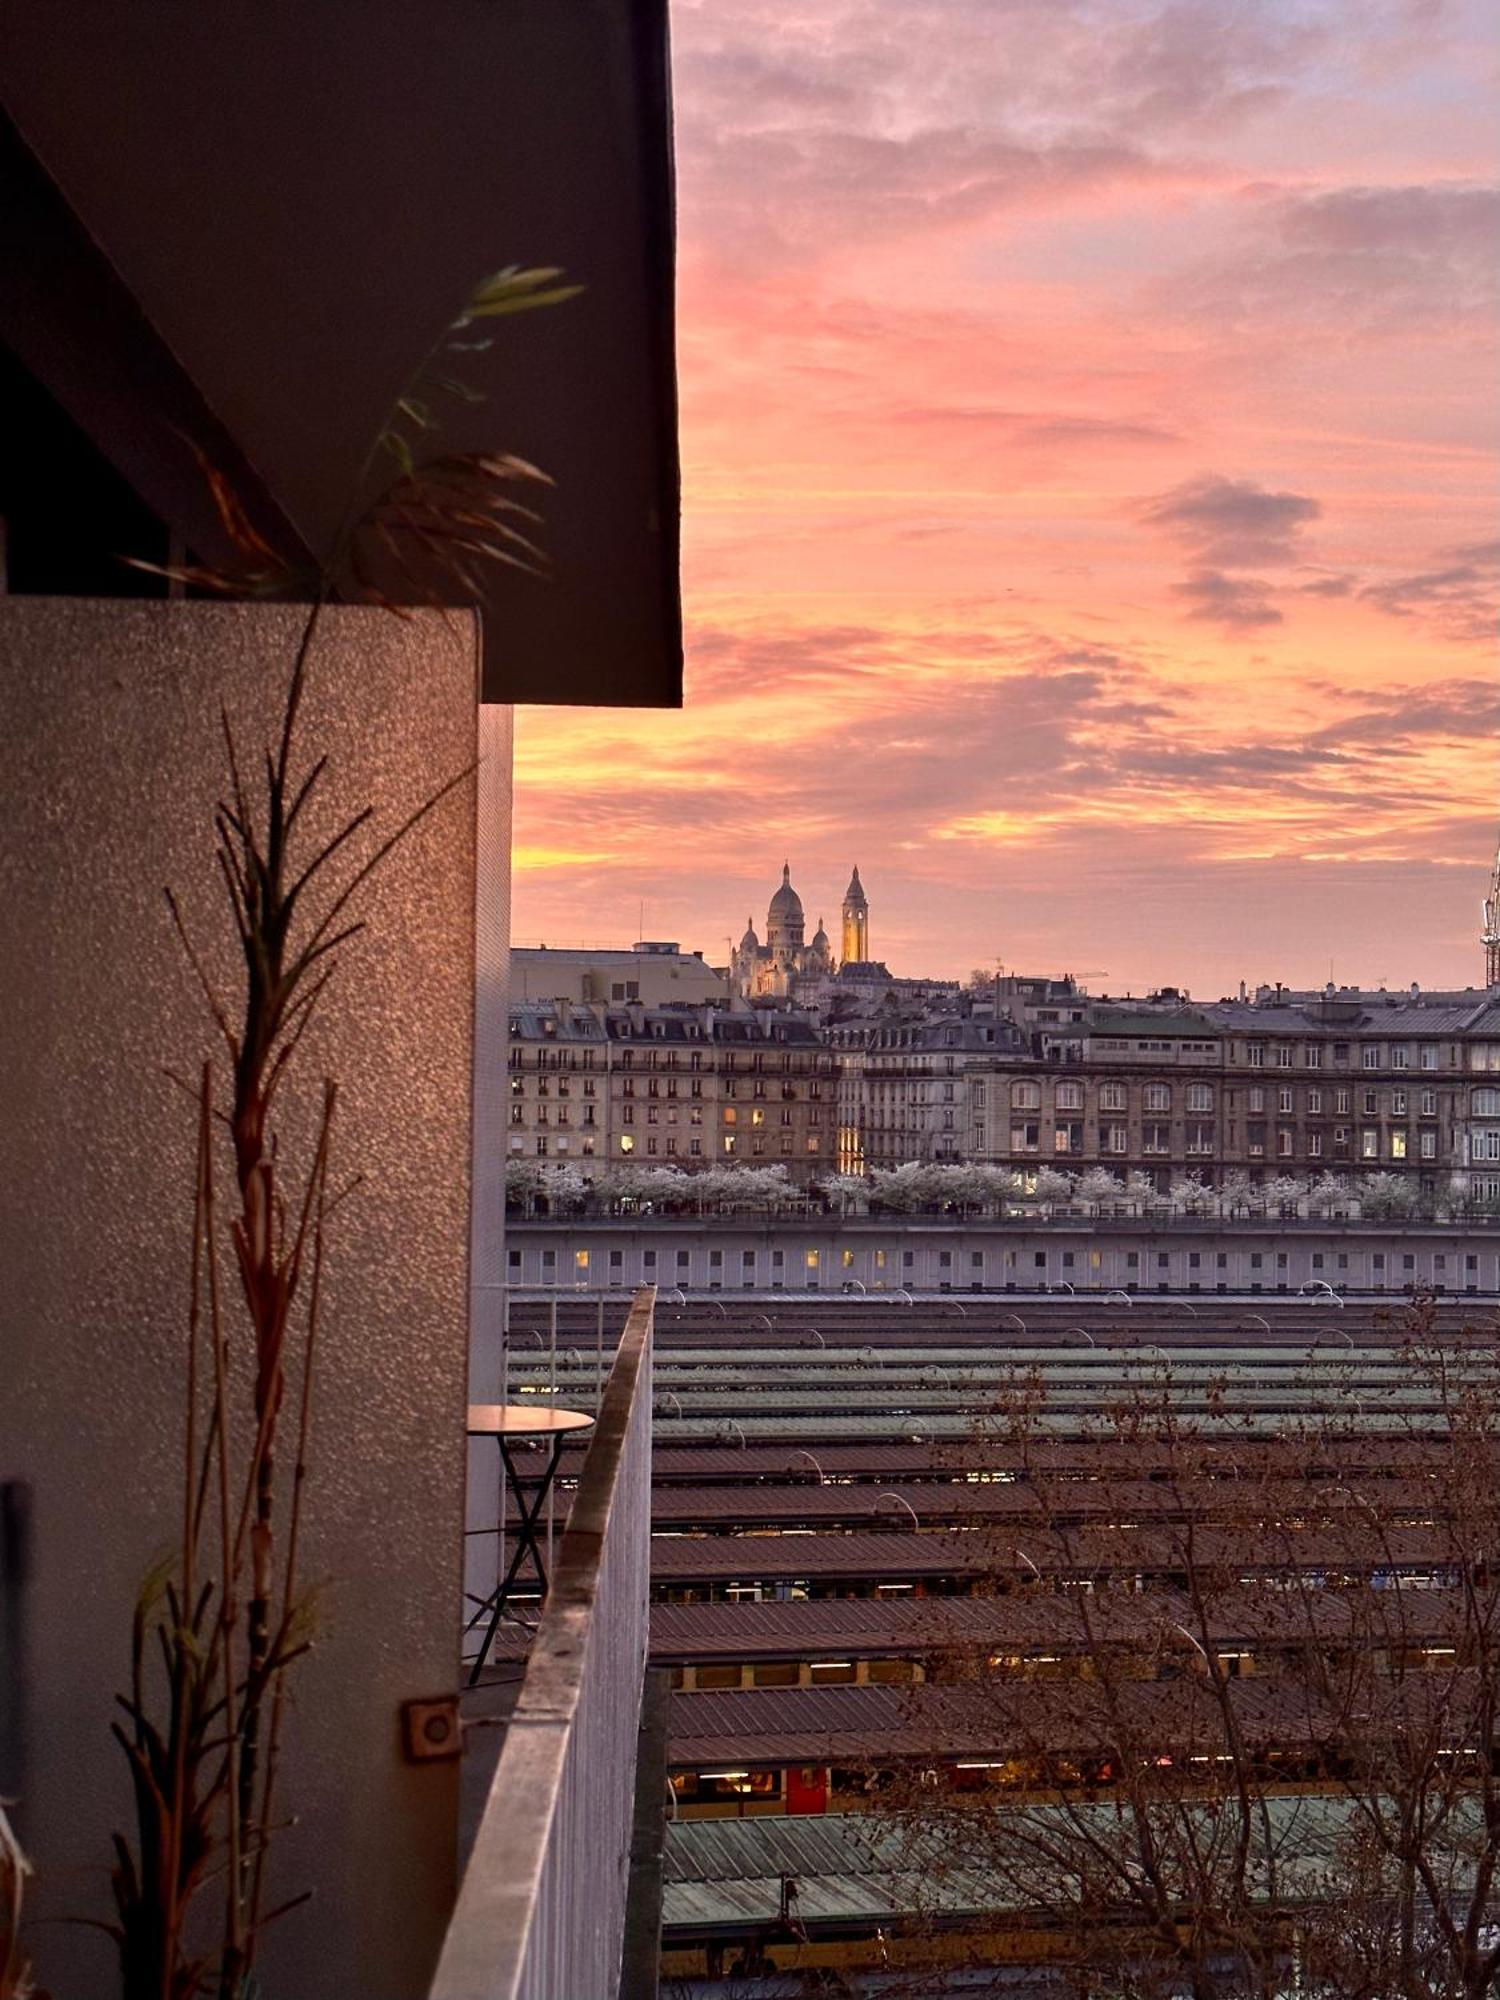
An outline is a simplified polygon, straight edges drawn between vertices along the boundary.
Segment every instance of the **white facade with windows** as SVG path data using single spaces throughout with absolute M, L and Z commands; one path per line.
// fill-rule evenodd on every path
M 1350 1294 L 1404 1295 L 1417 1290 L 1489 1298 L 1500 1296 L 1500 1229 L 1456 1226 L 1221 1224 L 1176 1225 L 915 1221 L 898 1218 L 812 1218 L 770 1225 L 750 1218 L 698 1221 L 629 1218 L 550 1222 L 512 1221 L 508 1227 L 509 1283 L 520 1288 L 628 1289 L 643 1282 L 688 1290 L 997 1292 L 1166 1293 L 1242 1296 L 1290 1294 L 1323 1286 Z

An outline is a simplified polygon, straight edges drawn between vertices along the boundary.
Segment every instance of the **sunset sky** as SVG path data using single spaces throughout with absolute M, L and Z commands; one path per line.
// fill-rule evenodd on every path
M 836 912 L 853 861 L 871 897 L 871 949 L 897 972 L 961 976 L 976 966 L 1079 974 L 1095 992 L 1183 983 L 1205 998 L 1260 980 L 1466 984 L 1482 977 L 1478 914 L 1497 834 L 1496 508 L 1497 44 L 1493 6 L 1472 0 L 678 0 L 675 9 L 687 686 L 680 714 L 528 709 L 517 718 L 516 939 L 628 943 L 667 936 L 716 958 L 766 904 L 788 857 L 811 924 Z

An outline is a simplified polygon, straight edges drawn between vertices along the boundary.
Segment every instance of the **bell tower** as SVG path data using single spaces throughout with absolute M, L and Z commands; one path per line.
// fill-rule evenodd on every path
M 869 908 L 856 865 L 842 905 L 842 962 L 867 962 L 869 955 Z

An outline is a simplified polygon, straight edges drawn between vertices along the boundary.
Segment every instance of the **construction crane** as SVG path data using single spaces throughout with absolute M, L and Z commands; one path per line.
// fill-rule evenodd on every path
M 1496 862 L 1490 879 L 1489 892 L 1483 903 L 1483 922 L 1481 941 L 1485 953 L 1486 985 L 1491 988 L 1500 986 L 1500 847 L 1497 847 Z

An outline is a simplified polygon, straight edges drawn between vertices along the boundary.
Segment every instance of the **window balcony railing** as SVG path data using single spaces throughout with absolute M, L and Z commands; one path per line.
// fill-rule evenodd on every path
M 628 1892 L 640 1717 L 648 1635 L 652 1335 L 655 1291 L 647 1287 L 635 1295 L 579 1479 L 551 1583 L 429 1993 L 429 2000 L 611 2000 L 619 1989 Z

